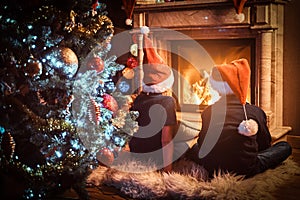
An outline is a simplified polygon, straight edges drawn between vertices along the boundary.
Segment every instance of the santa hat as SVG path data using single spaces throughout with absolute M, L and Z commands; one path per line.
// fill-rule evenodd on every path
M 240 134 L 247 136 L 251 136 L 256 134 L 258 130 L 258 126 L 256 122 L 252 119 L 248 119 L 245 106 L 246 102 L 249 85 L 250 81 L 250 77 L 251 71 L 247 60 L 243 58 L 241 59 L 235 60 L 228 64 L 217 65 L 212 68 L 210 79 L 210 83 L 213 89 L 217 91 L 222 95 L 230 94 L 234 94 L 239 100 L 243 107 L 245 118 L 240 124 L 238 128 Z
M 242 12 L 244 8 L 244 6 L 247 1 L 248 0 L 233 0 L 234 6 L 236 13 L 235 17 L 234 18 L 235 20 L 239 22 L 243 22 L 245 20 L 245 16 L 243 12 Z
M 161 93 L 166 91 L 169 89 L 171 89 L 174 82 L 174 78 L 173 73 L 171 69 L 164 61 L 153 46 L 152 42 L 148 36 L 149 31 L 148 27 L 143 27 L 142 26 L 141 31 L 144 35 L 144 42 L 143 49 L 144 53 L 143 62 L 143 70 L 144 74 L 143 81 L 143 90 L 144 92 L 155 93 Z

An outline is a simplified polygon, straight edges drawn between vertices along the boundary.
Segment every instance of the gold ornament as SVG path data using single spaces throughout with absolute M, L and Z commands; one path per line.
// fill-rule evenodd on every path
M 135 74 L 134 75 L 134 70 L 131 68 L 127 67 L 122 71 L 122 75 L 127 79 L 132 79 L 133 78 Z
M 64 47 L 60 47 L 58 50 L 60 54 L 62 60 L 65 64 L 70 65 L 78 65 L 78 59 L 76 55 L 73 50 L 69 49 L 71 48 Z
M 49 69 L 49 70 L 53 69 L 61 75 L 65 77 L 72 78 L 75 74 L 77 72 L 78 66 L 78 59 L 74 51 L 67 47 L 57 47 L 59 48 L 54 48 L 49 50 L 46 54 L 45 56 L 46 62 L 46 66 L 51 69 Z

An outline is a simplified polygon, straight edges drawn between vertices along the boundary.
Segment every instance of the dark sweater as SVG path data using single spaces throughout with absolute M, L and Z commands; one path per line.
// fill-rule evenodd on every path
M 155 94 L 149 95 L 142 93 L 135 99 L 131 109 L 139 112 L 139 116 L 137 120 L 140 127 L 138 131 L 129 142 L 130 150 L 132 152 L 139 153 L 143 153 L 152 152 L 158 150 L 162 148 L 161 140 L 162 128 L 165 126 L 169 126 L 176 125 L 177 121 L 176 114 L 176 107 L 174 98 L 170 96 L 166 96 L 159 94 Z
M 257 159 L 257 153 L 271 146 L 271 137 L 266 122 L 266 115 L 264 111 L 258 107 L 247 103 L 246 108 L 248 119 L 254 119 L 258 124 L 258 133 L 255 135 L 250 137 L 239 134 L 237 129 L 242 120 L 245 120 L 245 116 L 242 105 L 234 95 L 230 95 L 223 97 L 213 105 L 207 107 L 202 114 L 202 128 L 199 135 L 198 143 L 200 147 L 200 153 L 204 156 L 201 160 L 201 164 L 212 174 L 220 169 L 226 172 L 232 172 L 238 174 L 251 176 L 251 174 L 255 173 L 258 160 Z

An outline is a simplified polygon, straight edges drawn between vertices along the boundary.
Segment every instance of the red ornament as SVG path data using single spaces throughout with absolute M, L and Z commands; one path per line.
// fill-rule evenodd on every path
M 87 61 L 87 69 L 90 70 L 96 70 L 98 73 L 103 71 L 104 67 L 104 63 L 102 59 L 101 58 L 96 56 L 97 57 L 93 57 Z
M 36 59 L 32 56 L 31 55 L 27 61 L 28 62 L 24 64 L 24 69 L 25 75 L 31 77 L 31 78 L 42 74 L 42 66 L 41 62 Z
M 119 107 L 118 108 L 118 104 L 114 97 L 108 94 L 104 94 L 103 97 L 103 102 L 102 102 L 104 107 L 109 110 L 113 112 L 114 113 L 116 113 Z
M 102 164 L 106 166 L 110 166 L 113 162 L 114 160 L 114 156 L 113 152 L 109 149 L 105 147 L 103 148 L 96 153 L 96 159 Z
M 129 57 L 127 60 L 126 64 L 127 66 L 128 67 L 132 69 L 138 66 L 138 64 L 137 60 L 133 57 Z

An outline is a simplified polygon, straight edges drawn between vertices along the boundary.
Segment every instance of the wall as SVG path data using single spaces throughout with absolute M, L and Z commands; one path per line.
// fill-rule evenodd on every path
M 300 10 L 299 12 L 300 4 L 300 0 L 293 0 L 285 5 L 285 17 L 284 21 L 285 25 L 284 36 L 284 53 L 283 51 L 284 59 L 284 78 L 283 83 L 284 87 L 283 112 L 284 125 L 291 126 L 293 130 L 289 133 L 295 135 L 300 135 L 300 33 L 299 35 L 300 27 Z

